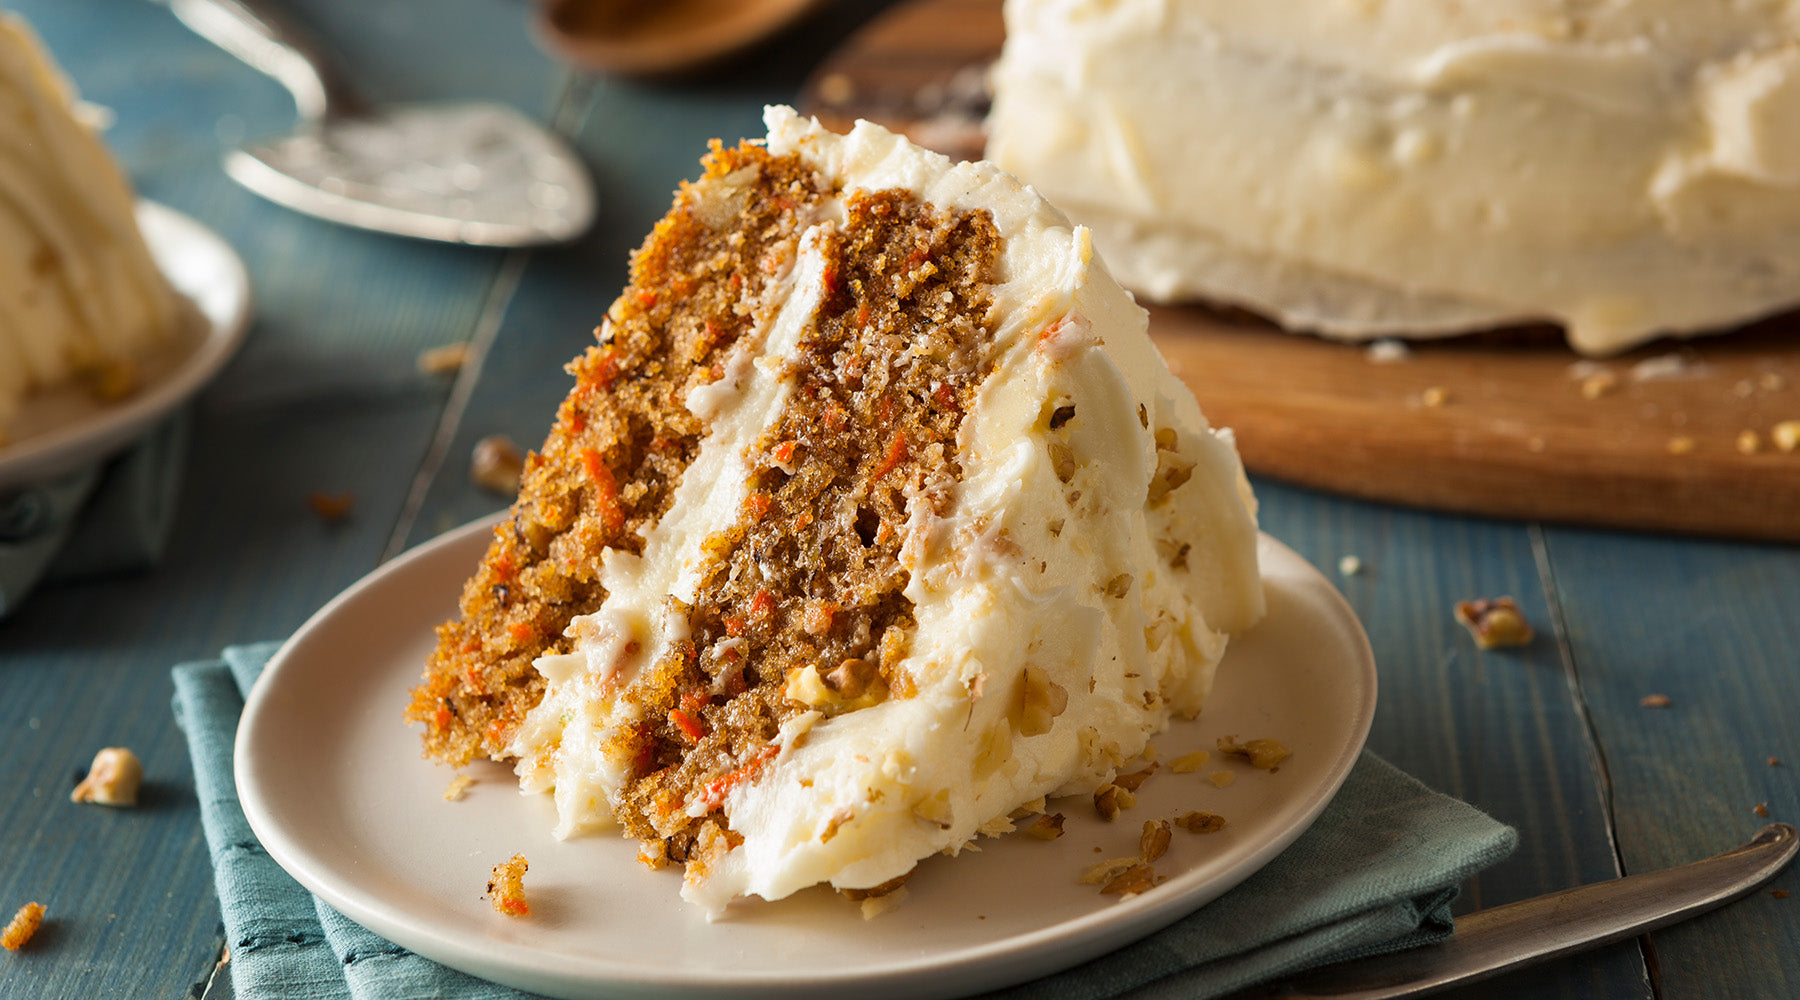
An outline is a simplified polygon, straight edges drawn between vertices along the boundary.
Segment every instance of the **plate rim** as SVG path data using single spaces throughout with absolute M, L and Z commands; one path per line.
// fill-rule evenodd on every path
M 67 424 L 0 447 L 0 490 L 29 487 L 88 463 L 112 456 L 215 379 L 246 339 L 253 308 L 253 292 L 247 267 L 233 247 L 218 233 L 191 216 L 151 199 L 139 199 L 134 209 L 156 265 L 182 298 L 183 311 L 197 317 L 204 328 L 198 344 L 165 376 L 125 400 Z M 188 283 L 172 262 L 179 252 L 194 253 L 196 248 L 208 256 L 209 272 L 222 272 L 228 279 L 229 298 L 220 296 L 220 286 Z
M 1217 890 L 1199 896 L 1177 892 L 1138 895 L 1121 900 L 1112 907 L 924 961 L 910 960 L 844 970 L 755 970 L 727 974 L 713 970 L 663 969 L 655 973 L 622 963 L 608 973 L 574 967 L 558 956 L 518 953 L 516 944 L 488 939 L 451 943 L 443 933 L 416 926 L 417 916 L 396 906 L 370 903 L 315 874 L 308 850 L 293 842 L 251 775 L 250 748 L 281 671 L 324 631 L 338 613 L 390 579 L 447 548 L 470 544 L 506 517 L 503 511 L 457 527 L 418 545 L 360 578 L 325 604 L 276 650 L 247 698 L 233 747 L 234 784 L 249 825 L 272 859 L 307 889 L 360 925 L 424 957 L 489 981 L 559 996 L 823 996 L 857 986 L 908 987 L 907 995 L 961 995 L 968 987 L 947 990 L 932 983 L 950 976 L 981 989 L 999 988 L 1063 970 L 1151 934 L 1211 902 L 1260 870 L 1309 829 L 1336 795 L 1366 745 L 1378 697 L 1376 665 L 1365 629 L 1340 591 L 1317 568 L 1285 544 L 1259 531 L 1257 548 L 1266 581 L 1273 555 L 1283 577 L 1300 583 L 1351 641 L 1344 658 L 1358 681 L 1347 724 L 1348 739 L 1338 747 L 1321 780 L 1302 793 L 1306 803 L 1293 821 L 1248 853 L 1226 876 L 1202 880 Z M 1044 955 L 1060 952 L 1057 959 L 1045 964 Z

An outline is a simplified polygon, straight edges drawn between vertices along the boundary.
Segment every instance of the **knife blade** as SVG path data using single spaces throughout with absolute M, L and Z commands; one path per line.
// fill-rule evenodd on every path
M 1508 970 L 1633 937 L 1683 920 L 1749 894 L 1780 872 L 1795 857 L 1800 841 L 1792 824 L 1776 823 L 1765 827 L 1745 845 L 1720 855 L 1689 864 L 1587 885 L 1471 913 L 1457 919 L 1454 934 L 1443 942 L 1401 952 L 1328 965 L 1235 996 L 1234 1000 L 1377 1000 L 1417 997 L 1484 979 Z

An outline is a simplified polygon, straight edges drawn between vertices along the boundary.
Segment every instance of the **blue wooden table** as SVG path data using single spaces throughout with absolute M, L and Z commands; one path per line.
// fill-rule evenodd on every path
M 547 251 L 489 251 L 418 243 L 339 228 L 263 203 L 226 180 L 218 165 L 222 148 L 290 127 L 294 110 L 285 92 L 194 36 L 149 0 L 26 0 L 9 4 L 30 18 L 87 97 L 116 112 L 110 138 L 145 196 L 175 206 L 223 234 L 249 264 L 257 315 L 242 355 L 198 401 L 178 523 L 167 559 L 152 573 L 44 588 L 0 632 L 0 910 L 41 898 L 52 914 L 38 948 L 0 956 L 0 997 L 182 997 L 211 970 L 222 942 L 183 738 L 170 713 L 168 667 L 240 642 L 285 636 L 331 596 L 397 552 L 504 504 L 469 482 L 466 459 L 475 440 L 497 432 L 535 444 L 568 386 L 559 366 L 579 351 L 625 276 L 626 261 L 710 138 L 758 134 L 763 103 L 794 99 L 805 72 L 880 4 L 842 3 L 761 55 L 706 82 L 654 86 L 572 74 L 532 46 L 519 0 L 311 0 L 293 5 L 343 55 L 357 84 L 378 100 L 478 97 L 504 100 L 568 133 L 594 170 L 602 202 L 599 226 L 579 245 Z M 1800 818 L 1800 552 L 1793 547 L 1658 537 L 1474 519 L 1364 504 L 1259 481 L 1264 526 L 1336 579 L 1366 625 L 1379 663 L 1382 695 L 1370 745 L 1410 773 L 1519 827 L 1519 853 L 1471 885 L 1462 905 L 1471 908 L 1696 859 L 1738 845 L 1768 820 Z M 1664 931 L 1452 994 L 1461 997 L 1800 997 L 1800 900 L 1764 890 L 1726 909 Z M 71 778 L 102 745 L 134 747 L 148 770 L 146 805 L 128 814 L 68 804 Z M 1524 650 L 1479 653 L 1451 616 L 1459 598 L 1514 594 L 1541 635 Z M 482 360 L 456 379 L 419 374 L 414 361 L 423 349 L 460 341 Z M 353 493 L 354 511 L 345 523 L 325 524 L 306 504 L 316 491 Z M 1800 891 L 1800 872 L 1787 871 L 1770 890 Z M 1346 554 L 1366 567 L 1356 576 L 1336 572 Z

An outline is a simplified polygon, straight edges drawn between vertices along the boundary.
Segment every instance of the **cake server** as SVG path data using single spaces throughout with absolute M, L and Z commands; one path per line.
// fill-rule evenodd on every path
M 1474 912 L 1457 919 L 1454 934 L 1446 941 L 1396 953 L 1324 966 L 1277 983 L 1235 995 L 1233 1000 L 1384 1000 L 1422 996 L 1494 976 L 1500 972 L 1615 942 L 1678 922 L 1749 894 L 1775 876 L 1793 859 L 1800 844 L 1794 825 L 1776 823 L 1766 826 L 1747 844 L 1718 856 L 1672 868 L 1592 884 Z
M 433 240 L 493 246 L 519 246 L 569 241 L 587 230 L 595 214 L 595 197 L 586 168 L 561 138 L 511 108 L 496 103 L 437 103 L 373 107 L 356 98 L 316 45 L 260 0 L 167 0 L 172 12 L 193 30 L 284 85 L 292 93 L 302 122 L 292 133 L 233 149 L 224 157 L 225 172 L 250 190 L 292 209 L 361 228 Z

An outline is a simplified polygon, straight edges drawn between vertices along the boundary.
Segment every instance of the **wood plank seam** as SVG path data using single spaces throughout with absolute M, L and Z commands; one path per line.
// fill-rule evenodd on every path
M 1526 526 L 1546 605 L 1562 671 L 1573 705 L 1581 721 L 1585 751 L 1601 797 L 1603 823 L 1614 865 L 1615 877 L 1627 874 L 1617 831 L 1613 781 L 1594 717 L 1583 687 L 1578 664 L 1570 640 L 1546 535 L 1542 522 L 1532 521 Z M 1636 939 L 1643 977 L 1653 997 L 1662 997 L 1656 974 L 1654 949 L 1648 935 L 1641 935 Z
M 507 252 L 485 297 L 467 342 L 468 352 L 456 376 L 431 441 L 410 486 L 408 495 L 378 560 L 378 566 L 399 555 L 446 460 L 481 375 L 486 358 L 498 336 L 507 311 L 521 283 L 525 268 L 531 258 L 531 251 L 519 250 Z M 579 74 L 564 72 L 550 118 L 552 130 L 571 143 L 591 103 L 591 87 L 584 85 Z

